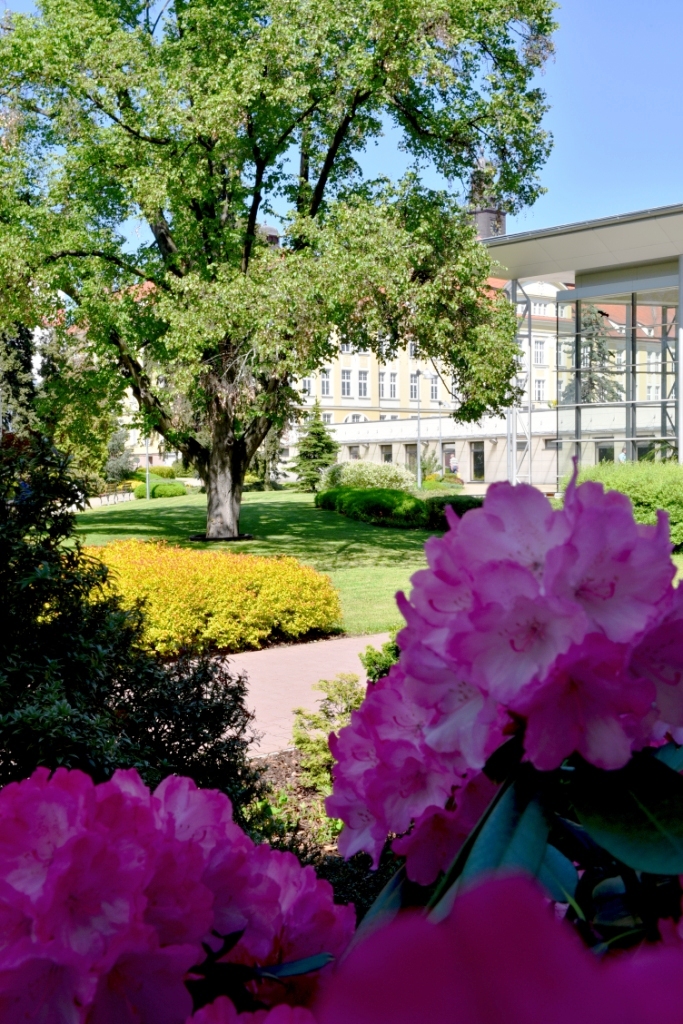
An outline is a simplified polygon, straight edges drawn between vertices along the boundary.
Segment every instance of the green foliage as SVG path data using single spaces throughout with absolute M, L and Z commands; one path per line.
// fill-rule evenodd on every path
M 374 683 L 388 674 L 391 668 L 399 659 L 400 650 L 396 641 L 396 631 L 394 631 L 389 639 L 378 649 L 368 645 L 363 653 L 359 655 L 362 664 L 366 671 L 368 681 Z
M 328 743 L 330 733 L 337 732 L 349 723 L 352 712 L 361 706 L 366 690 L 360 683 L 359 677 L 355 674 L 341 673 L 331 680 L 322 680 L 313 687 L 326 695 L 320 702 L 318 712 L 313 712 L 300 708 L 294 710 L 293 740 L 296 747 L 301 753 L 302 781 L 325 797 L 331 792 L 331 770 L 334 762 Z
M 632 503 L 635 517 L 638 522 L 646 524 L 656 524 L 657 509 L 664 509 L 669 515 L 672 542 L 677 547 L 683 545 L 683 467 L 672 461 L 647 461 L 618 463 L 604 462 L 592 467 L 581 467 L 579 481 L 592 480 L 602 483 L 607 490 L 615 490 L 627 495 Z
M 180 481 L 166 482 L 150 477 L 150 498 L 162 498 L 175 497 L 187 495 L 187 488 Z M 145 499 L 147 495 L 146 483 L 140 483 L 134 489 L 134 494 L 136 499 Z
M 69 460 L 38 434 L 21 439 L 5 434 L 0 444 L 0 590 L 3 602 L 3 628 L 0 632 L 0 785 L 28 776 L 39 765 L 77 767 L 102 781 L 119 768 L 136 767 L 150 786 L 172 773 L 192 776 L 199 785 L 220 788 L 233 799 L 239 819 L 242 807 L 260 793 L 258 776 L 247 760 L 251 717 L 246 707 L 246 678 L 232 676 L 224 666 L 189 650 L 170 665 L 144 651 L 141 641 L 145 619 L 139 607 L 126 610 L 106 586 L 107 570 L 99 561 L 86 556 L 73 537 L 75 510 L 85 506 L 84 488 L 70 474 Z
M 44 0 L 38 16 L 10 14 L 0 42 L 0 82 L 4 119 L 0 167 L 0 275 L 3 317 L 28 323 L 51 322 L 62 346 L 79 352 L 58 386 L 92 414 L 102 397 L 133 389 L 144 420 L 205 477 L 239 482 L 271 427 L 285 424 L 300 401 L 293 382 L 333 359 L 341 336 L 391 358 L 409 335 L 424 358 L 438 358 L 459 389 L 459 418 L 474 421 L 515 401 L 515 312 L 503 296 L 490 293 L 491 261 L 463 210 L 488 160 L 487 197 L 512 212 L 539 195 L 538 173 L 551 147 L 542 123 L 546 107 L 537 76 L 552 48 L 554 0 L 422 0 L 393 0 L 382 7 L 358 0 L 340 6 L 317 0 L 266 0 L 257 6 L 220 0 L 172 0 L 155 22 L 150 7 L 116 0 Z M 357 158 L 384 131 L 388 117 L 417 166 L 431 163 L 448 180 L 464 183 L 459 199 L 424 189 L 414 173 L 399 188 L 363 181 Z M 289 212 L 281 249 L 270 247 L 258 222 L 283 205 Z M 140 218 L 152 232 L 132 252 L 124 226 L 132 218 Z M 220 512 L 233 527 L 238 508 L 225 509 L 208 486 L 210 525 Z M 219 469 L 211 453 L 227 444 L 232 458 Z M 78 378 L 82 365 L 97 388 L 82 388 Z
M 152 471 L 154 475 L 163 479 L 167 479 L 172 480 L 176 478 L 176 473 L 173 466 L 155 465 Z
M 107 446 L 108 457 L 105 467 L 105 473 L 107 481 L 117 483 L 130 479 L 130 475 L 134 472 L 137 461 L 131 449 L 126 448 L 128 433 L 127 429 L 122 428 L 115 431 L 109 439 Z
M 362 460 L 353 460 L 341 463 L 337 463 L 325 471 L 321 483 L 321 490 L 341 487 L 359 489 L 382 488 L 396 490 L 412 491 L 415 487 L 415 476 L 406 469 L 394 463 L 375 463 Z
M 624 400 L 623 371 L 616 364 L 616 354 L 610 342 L 607 319 L 594 305 L 583 303 L 581 309 L 581 350 L 580 401 L 585 403 L 596 402 L 618 402 Z M 572 378 L 562 392 L 561 401 L 565 403 L 576 403 L 576 378 Z M 563 346 L 571 367 L 576 364 L 575 342 L 573 338 Z
M 484 500 L 478 496 L 451 494 L 431 495 L 425 498 L 401 491 L 380 488 L 363 490 L 341 487 L 316 494 L 315 502 L 317 506 L 323 509 L 336 511 L 352 518 L 375 525 L 411 529 L 430 529 L 438 532 L 446 529 L 445 506 L 451 506 L 458 517 L 473 508 L 479 508 Z
M 319 487 L 323 471 L 335 462 L 340 446 L 322 420 L 319 403 L 316 402 L 311 414 L 299 432 L 297 447 L 297 455 L 292 463 L 292 467 L 297 474 L 297 478 L 305 490 L 315 492 Z

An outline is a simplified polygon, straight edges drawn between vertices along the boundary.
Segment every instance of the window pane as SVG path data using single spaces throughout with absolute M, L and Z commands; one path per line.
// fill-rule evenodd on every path
M 472 480 L 485 480 L 485 466 L 484 441 L 471 442 Z

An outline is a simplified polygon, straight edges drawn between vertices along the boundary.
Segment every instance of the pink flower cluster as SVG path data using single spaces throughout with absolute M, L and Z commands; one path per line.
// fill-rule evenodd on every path
M 634 750 L 667 737 L 683 739 L 683 593 L 672 586 L 674 574 L 666 513 L 660 512 L 656 526 L 636 525 L 628 498 L 598 485 L 571 481 L 562 510 L 555 510 L 535 487 L 497 484 L 490 487 L 483 506 L 458 519 L 449 508 L 449 532 L 426 543 L 429 568 L 414 575 L 410 602 L 401 593 L 397 599 L 408 624 L 398 635 L 401 657 L 388 676 L 372 686 L 349 726 L 330 742 L 337 763 L 327 812 L 345 821 L 339 847 L 347 856 L 364 849 L 376 860 L 389 833 L 404 833 L 414 821 L 414 832 L 394 845 L 408 857 L 408 873 L 416 880 L 430 881 L 459 848 L 464 822 L 471 820 L 474 785 L 482 811 L 491 787 L 476 777 L 489 756 L 512 733 L 524 729 L 524 756 L 540 770 L 553 770 L 575 751 L 596 766 L 611 770 L 625 765 Z M 430 856 L 421 849 L 420 835 L 440 835 L 441 856 Z
M 387 926 L 370 932 L 325 980 L 311 1009 L 278 1006 L 268 1014 L 237 1014 L 229 1000 L 222 998 L 198 1012 L 189 1024 L 439 1024 L 661 1024 L 680 1024 L 683 1001 L 683 954 L 680 945 L 645 947 L 601 961 L 594 953 L 584 948 L 576 933 L 556 916 L 539 888 L 525 877 L 491 878 L 457 896 L 449 918 L 436 925 L 419 913 L 405 912 Z
M 0 1024 L 36 1021 L 52 1024 L 184 1024 L 193 1007 L 184 981 L 189 970 L 206 958 L 202 942 L 221 948 L 217 935 L 245 932 L 227 958 L 246 964 L 268 965 L 324 952 L 339 954 L 346 948 L 355 927 L 354 908 L 334 906 L 331 887 L 293 857 L 253 843 L 232 820 L 230 800 L 218 791 L 198 790 L 190 779 L 170 777 L 151 794 L 134 771 L 118 771 L 111 781 L 97 786 L 82 772 L 38 769 L 30 779 L 3 788 L 0 798 Z M 272 986 L 258 993 L 265 1001 L 283 999 L 285 989 Z

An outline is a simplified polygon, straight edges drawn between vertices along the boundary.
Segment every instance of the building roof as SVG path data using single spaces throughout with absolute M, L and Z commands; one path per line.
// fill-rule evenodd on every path
M 533 231 L 494 237 L 483 240 L 494 258 L 506 269 L 510 279 L 526 280 L 542 277 L 546 279 L 551 276 L 566 282 L 573 281 L 575 273 L 595 271 L 624 266 L 647 264 L 676 259 L 683 254 L 683 203 L 606 218 Z

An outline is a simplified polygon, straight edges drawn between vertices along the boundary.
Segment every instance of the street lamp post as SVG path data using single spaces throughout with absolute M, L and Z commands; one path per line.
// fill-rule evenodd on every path
M 146 465 L 146 499 L 149 500 L 150 498 L 150 480 L 149 457 L 149 439 L 147 436 L 145 439 Z
M 419 368 L 416 372 L 417 382 L 417 488 L 421 490 L 422 484 L 421 449 L 421 416 L 420 393 L 420 379 L 422 374 Z
M 442 415 L 440 411 L 439 415 L 439 457 L 440 473 L 442 480 L 444 476 L 443 455 L 442 426 Z M 439 400 L 438 405 L 440 410 L 444 407 L 444 402 Z

